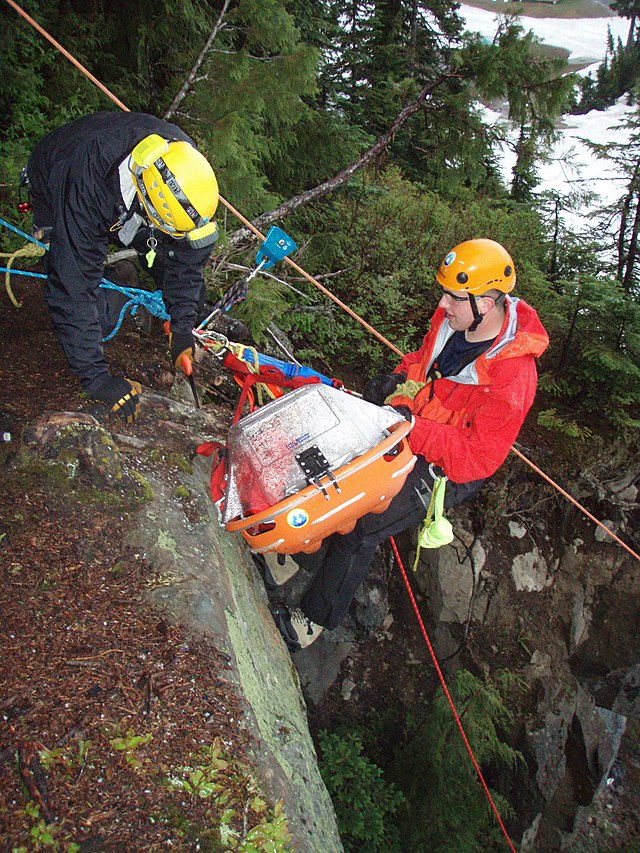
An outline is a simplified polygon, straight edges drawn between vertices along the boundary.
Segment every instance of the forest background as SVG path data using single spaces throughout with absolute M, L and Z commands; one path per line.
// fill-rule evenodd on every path
M 457 4 L 395 0 L 346 3 L 272 0 L 121 2 L 24 1 L 23 7 L 128 107 L 166 117 L 189 131 L 214 165 L 224 197 L 261 227 L 274 222 L 284 227 L 301 247 L 295 259 L 404 352 L 418 346 L 437 301 L 433 285 L 435 269 L 451 246 L 470 237 L 486 235 L 505 244 L 516 261 L 519 294 L 536 306 L 551 336 L 551 346 L 543 358 L 539 394 L 526 437 L 535 455 L 537 440 L 554 453 L 554 475 L 563 477 L 597 464 L 613 471 L 638 452 L 638 404 L 640 400 L 640 322 L 637 243 L 640 232 L 640 137 L 633 119 L 629 145 L 597 148 L 601 157 L 615 160 L 623 176 L 619 198 L 602 208 L 585 183 L 570 195 L 538 191 L 538 173 L 566 113 L 602 109 L 620 99 L 636 104 L 639 48 L 634 3 L 621 0 L 610 8 L 630 22 L 627 40 L 608 40 L 605 61 L 593 77 L 575 77 L 562 52 L 544 46 L 522 28 L 513 12 L 548 14 L 551 7 L 526 3 L 482 4 L 504 13 L 492 43 L 465 33 Z M 85 113 L 118 108 L 7 5 L 0 5 L 3 39 L 2 125 L 0 129 L 0 208 L 7 218 L 29 232 L 30 215 L 13 213 L 19 197 L 18 176 L 34 144 L 53 128 Z M 394 366 L 396 357 L 301 278 L 280 269 L 277 277 L 254 278 L 247 300 L 233 311 L 247 322 L 257 343 L 266 343 L 265 326 L 273 322 L 288 335 L 299 358 L 358 387 L 372 372 Z M 206 273 L 211 301 L 253 266 L 256 245 L 234 216 L 221 206 L 222 237 Z M 593 218 L 585 233 L 572 233 L 564 223 L 563 214 L 591 202 Z M 569 16 L 602 9 L 585 0 L 560 0 L 553 13 Z M 513 145 L 514 170 L 506 183 L 499 159 L 506 143 Z M 2 231 L 0 250 L 17 249 L 24 241 Z M 508 124 L 489 123 L 485 104 L 509 118 Z
M 579 236 L 565 229 L 562 213 L 590 200 L 588 183 L 567 195 L 536 191 L 539 167 L 548 153 L 563 114 L 605 107 L 622 96 L 635 103 L 639 52 L 634 2 L 619 0 L 610 8 L 630 21 L 627 43 L 609 38 L 606 59 L 594 76 L 576 77 L 561 52 L 544 47 L 512 14 L 528 4 L 504 4 L 494 41 L 464 32 L 458 5 L 445 0 L 429 3 L 401 0 L 339 3 L 304 0 L 238 0 L 120 3 L 27 1 L 22 6 L 130 109 L 149 112 L 176 122 L 192 135 L 215 167 L 223 196 L 260 227 L 275 221 L 284 226 L 301 247 L 296 260 L 327 283 L 331 290 L 403 351 L 417 348 L 436 303 L 432 282 L 438 262 L 455 243 L 478 235 L 501 241 L 515 258 L 519 294 L 537 307 L 553 341 L 543 360 L 537 420 L 570 454 L 604 452 L 636 432 L 640 396 L 638 266 L 640 138 L 634 118 L 630 144 L 622 150 L 602 147 L 600 156 L 615 159 L 626 175 L 618 200 L 604 209 L 593 199 L 592 229 Z M 9 7 L 3 5 L 3 84 L 1 93 L 0 178 L 3 210 L 13 210 L 18 193 L 17 178 L 34 144 L 53 128 L 85 113 L 117 107 Z M 355 322 L 345 317 L 302 279 L 293 288 L 272 278 L 256 280 L 245 303 L 237 310 L 259 343 L 266 323 L 272 320 L 290 336 L 302 360 L 315 362 L 338 377 L 365 376 L 390 364 L 390 354 Z M 210 297 L 217 298 L 252 262 L 236 218 L 220 207 L 224 236 L 207 272 Z M 515 150 L 511 184 L 505 185 L 497 157 L 509 132 Z M 509 123 L 488 124 L 481 104 L 501 108 Z M 12 235 L 2 233 L 3 249 L 14 248 Z M 28 213 L 15 222 L 29 231 Z

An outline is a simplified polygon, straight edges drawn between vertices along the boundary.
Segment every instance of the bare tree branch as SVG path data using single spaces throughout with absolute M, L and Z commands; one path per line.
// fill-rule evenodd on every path
M 278 207 L 257 217 L 252 223 L 258 229 L 290 214 L 298 208 L 323 197 L 349 180 L 353 174 L 368 164 L 381 154 L 391 143 L 400 127 L 423 106 L 427 100 L 442 83 L 456 75 L 444 74 L 425 86 L 414 101 L 404 107 L 387 130 L 377 139 L 373 146 L 356 160 L 332 178 L 284 202 Z M 249 228 L 241 228 L 230 235 L 230 242 L 234 245 L 241 243 L 251 235 Z
M 229 5 L 230 0 L 225 0 L 222 10 L 221 10 L 215 25 L 196 61 L 196 62 L 173 101 L 163 116 L 164 120 L 169 120 L 174 114 L 179 106 L 186 96 L 195 80 L 201 66 L 211 48 L 211 46 L 219 32 L 223 26 L 223 21 Z

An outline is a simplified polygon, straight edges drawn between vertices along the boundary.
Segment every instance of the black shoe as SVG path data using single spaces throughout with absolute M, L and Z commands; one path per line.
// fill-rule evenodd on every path
M 298 651 L 311 645 L 322 633 L 323 627 L 313 622 L 298 608 L 290 608 L 282 603 L 276 606 L 273 613 L 276 624 L 290 651 Z

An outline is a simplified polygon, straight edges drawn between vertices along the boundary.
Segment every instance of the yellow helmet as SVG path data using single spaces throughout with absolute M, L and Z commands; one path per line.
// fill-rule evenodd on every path
M 156 134 L 151 134 L 138 143 L 131 153 L 131 170 L 139 199 L 151 223 L 164 232 L 175 238 L 187 237 L 190 243 L 197 247 L 214 243 L 218 236 L 216 223 L 211 221 L 218 204 L 218 184 L 212 168 L 204 156 L 187 141 L 168 141 Z
M 508 293 L 515 287 L 516 275 L 512 258 L 502 245 L 490 239 L 473 239 L 457 245 L 444 259 L 436 275 L 436 279 L 441 286 L 451 291 L 458 291 L 479 296 L 493 289 Z

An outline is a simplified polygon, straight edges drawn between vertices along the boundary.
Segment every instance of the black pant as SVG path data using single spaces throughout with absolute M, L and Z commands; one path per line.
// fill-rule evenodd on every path
M 338 627 L 346 614 L 357 589 L 369 570 L 376 548 L 390 537 L 408 528 L 421 524 L 425 517 L 429 505 L 433 480 L 429 470 L 429 463 L 422 457 L 418 457 L 413 470 L 409 475 L 403 487 L 384 512 L 367 514 L 358 521 L 352 532 L 344 535 L 336 534 L 330 537 L 322 561 L 301 601 L 302 610 L 312 621 L 330 630 Z M 463 484 L 447 482 L 445 502 L 446 507 L 455 506 L 470 498 L 487 480 L 483 479 Z M 304 565 L 307 561 L 303 558 L 299 561 Z

